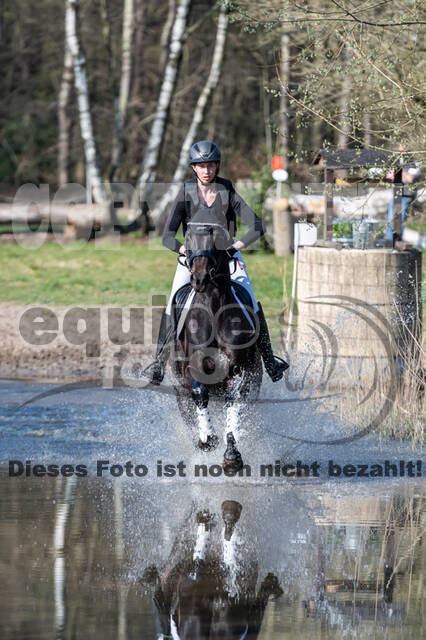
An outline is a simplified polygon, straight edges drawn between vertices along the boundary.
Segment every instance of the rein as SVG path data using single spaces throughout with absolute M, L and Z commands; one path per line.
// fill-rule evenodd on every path
M 185 258 L 183 255 L 178 256 L 178 262 L 192 272 L 192 266 L 193 260 L 197 257 L 205 257 L 211 262 L 213 266 L 208 270 L 210 278 L 212 282 L 220 278 L 227 277 L 228 273 L 216 273 L 217 262 L 211 252 L 207 250 L 198 250 L 193 252 L 189 258 Z M 233 261 L 234 265 L 234 270 L 228 274 L 233 275 L 237 268 L 237 259 L 233 257 L 228 258 Z M 228 265 L 228 261 L 226 264 Z

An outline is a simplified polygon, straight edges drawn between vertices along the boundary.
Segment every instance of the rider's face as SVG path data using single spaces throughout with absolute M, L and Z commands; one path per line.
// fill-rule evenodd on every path
M 218 162 L 204 162 L 206 163 L 193 164 L 191 165 L 201 183 L 206 184 L 212 181 L 216 175 L 219 164 Z

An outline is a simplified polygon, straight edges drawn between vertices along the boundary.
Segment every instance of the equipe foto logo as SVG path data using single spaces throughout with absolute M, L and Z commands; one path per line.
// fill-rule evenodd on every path
M 129 309 L 127 315 L 127 328 L 123 327 L 123 312 L 122 308 L 70 307 L 59 317 L 55 310 L 47 307 L 32 307 L 25 310 L 20 319 L 19 328 L 21 336 L 29 345 L 38 346 L 49 345 L 59 338 L 71 344 L 83 348 L 88 358 L 99 357 L 105 344 L 120 347 L 126 344 L 132 351 L 132 345 L 143 345 L 153 347 L 158 331 L 153 322 L 147 324 L 152 328 L 148 336 L 144 330 L 144 321 L 148 308 L 139 307 Z M 358 392 L 357 405 L 361 406 L 374 399 L 374 410 L 366 424 L 346 437 L 323 439 L 293 437 L 283 432 L 281 436 L 297 443 L 337 445 L 358 439 L 376 430 L 389 414 L 394 402 L 399 379 L 395 346 L 398 340 L 397 330 L 377 308 L 361 300 L 346 296 L 317 296 L 304 301 L 314 305 L 327 305 L 340 310 L 345 314 L 342 321 L 355 318 L 366 326 L 375 339 L 379 356 L 373 354 L 369 359 L 370 369 L 373 373 L 367 386 L 359 385 L 359 379 L 353 382 Z M 295 351 L 285 357 L 291 361 L 290 372 L 281 383 L 285 388 L 285 397 L 261 397 L 249 402 L 260 403 L 284 403 L 312 402 L 342 395 L 342 391 L 334 391 L 340 381 L 339 362 L 342 358 L 339 348 L 339 329 L 318 321 L 311 320 L 312 339 L 316 341 L 316 354 L 309 358 L 304 357 L 303 370 L 299 369 L 302 355 Z M 153 386 L 142 372 L 147 363 L 131 355 L 121 363 L 115 363 L 113 370 L 105 368 L 99 376 L 60 386 L 30 398 L 20 408 L 51 395 L 97 386 L 110 390 L 123 386 L 168 395 L 175 394 L 172 382 L 167 375 L 161 386 Z M 318 373 L 312 374 L 312 363 L 315 359 L 320 364 Z M 159 309 L 151 310 L 151 314 L 159 319 Z M 213 348 L 209 348 L 209 359 L 211 364 Z M 166 300 L 156 296 L 156 303 Z M 247 338 L 252 344 L 253 338 L 251 333 Z M 216 348 L 218 363 L 221 354 Z M 218 383 L 217 375 L 211 382 Z

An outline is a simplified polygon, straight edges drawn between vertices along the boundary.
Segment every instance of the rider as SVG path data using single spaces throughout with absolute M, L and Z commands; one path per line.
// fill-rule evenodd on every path
M 163 235 L 163 243 L 166 247 L 185 257 L 185 248 L 175 237 L 181 223 L 185 235 L 188 222 L 203 210 L 225 227 L 233 239 L 236 228 L 236 215 L 250 228 L 243 237 L 233 243 L 230 253 L 233 257 L 230 261 L 231 279 L 238 282 L 245 287 L 251 297 L 254 310 L 258 314 L 259 324 L 259 334 L 257 345 L 260 352 L 267 372 L 274 382 L 280 380 L 288 366 L 287 362 L 273 355 L 268 329 L 261 305 L 256 301 L 240 250 L 257 240 L 264 232 L 262 222 L 236 191 L 230 181 L 218 176 L 221 157 L 219 148 L 212 142 L 204 140 L 196 143 L 190 149 L 189 162 L 196 177 L 185 182 L 176 198 L 166 223 Z M 146 370 L 153 384 L 159 384 L 163 381 L 165 365 L 169 356 L 172 333 L 171 308 L 174 295 L 179 288 L 189 283 L 190 274 L 187 268 L 178 262 L 169 301 L 161 320 L 156 357 L 154 361 Z

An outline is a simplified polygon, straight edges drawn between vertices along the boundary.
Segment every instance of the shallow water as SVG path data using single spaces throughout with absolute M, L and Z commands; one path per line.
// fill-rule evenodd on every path
M 60 638 L 182 638 L 257 638 L 272 640 L 288 638 L 421 638 L 424 590 L 426 508 L 421 452 L 404 443 L 381 442 L 374 434 L 338 445 L 321 445 L 289 441 L 287 436 L 304 439 L 331 440 L 348 434 L 344 427 L 321 401 L 310 401 L 266 385 L 262 390 L 263 403 L 250 407 L 242 453 L 250 471 L 239 477 L 217 476 L 223 450 L 205 455 L 194 450 L 192 437 L 182 424 L 173 396 L 159 392 L 133 389 L 79 389 L 45 397 L 19 409 L 21 403 L 55 386 L 4 381 L 0 382 L 0 571 L 0 637 L 17 639 Z M 388 477 L 328 476 L 330 459 L 334 470 L 347 464 L 385 470 L 387 459 Z M 275 472 L 275 461 L 298 464 L 310 467 L 308 477 L 269 476 L 267 465 Z M 58 477 L 34 477 L 36 465 L 57 465 Z M 207 463 L 212 475 L 196 477 L 195 466 Z M 63 464 L 71 465 L 62 471 L 70 474 L 79 464 L 83 477 L 60 475 Z M 175 476 L 165 477 L 165 464 L 173 464 Z M 21 461 L 10 467 L 17 477 L 9 476 L 9 461 Z M 98 460 L 107 468 L 98 477 Z M 312 463 L 316 462 L 318 473 L 314 477 Z M 221 416 L 214 411 L 216 425 Z

